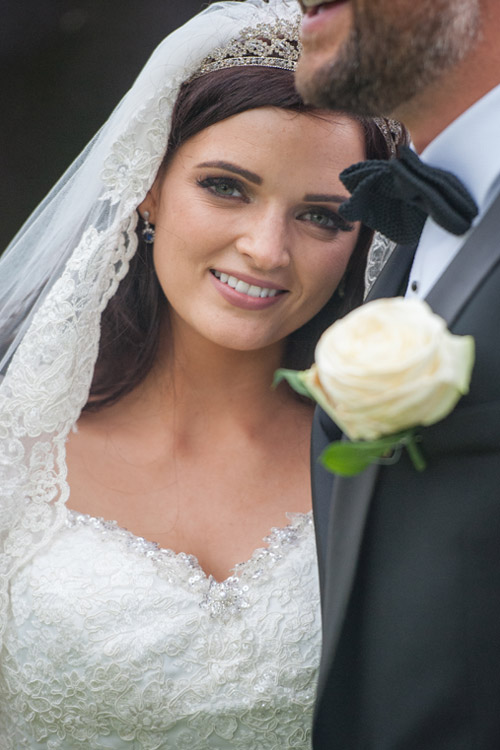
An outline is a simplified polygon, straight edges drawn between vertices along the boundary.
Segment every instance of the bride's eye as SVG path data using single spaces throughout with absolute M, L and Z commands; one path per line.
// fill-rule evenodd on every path
M 243 187 L 239 181 L 228 177 L 209 177 L 198 181 L 199 186 L 209 191 L 213 194 L 225 198 L 245 198 Z
M 312 207 L 297 216 L 298 220 L 309 222 L 316 227 L 332 232 L 342 231 L 347 232 L 354 230 L 354 226 L 345 221 L 338 213 L 323 207 Z

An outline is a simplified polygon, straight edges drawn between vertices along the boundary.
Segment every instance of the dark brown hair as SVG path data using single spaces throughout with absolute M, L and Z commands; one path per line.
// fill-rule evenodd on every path
M 131 262 L 129 271 L 102 315 L 100 347 L 89 398 L 86 408 L 95 410 L 115 402 L 139 384 L 152 368 L 158 350 L 161 327 L 168 321 L 167 303 L 154 270 L 151 248 L 144 243 L 141 236 L 142 222 L 140 218 L 138 228 L 139 246 Z M 165 156 L 158 175 L 165 171 L 173 155 L 182 144 L 202 130 L 229 117 L 254 108 L 270 106 L 318 116 L 326 114 L 305 104 L 295 88 L 293 72 L 279 69 L 259 67 L 236 67 L 207 74 L 182 85 L 173 111 L 172 124 Z M 323 330 L 334 320 L 362 302 L 364 287 L 364 269 L 372 232 L 363 226 L 342 282 L 345 292 L 342 296 L 336 293 L 315 317 L 287 338 L 284 366 L 303 369 L 311 364 L 316 343 Z M 389 147 L 373 120 L 353 116 L 360 124 L 364 133 L 366 158 L 389 159 Z

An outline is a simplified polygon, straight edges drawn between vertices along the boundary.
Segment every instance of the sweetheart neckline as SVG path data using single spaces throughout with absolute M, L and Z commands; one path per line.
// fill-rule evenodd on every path
M 160 572 L 167 573 L 171 581 L 172 567 L 176 568 L 175 582 L 184 584 L 192 591 L 202 596 L 201 606 L 213 617 L 222 617 L 226 619 L 232 613 L 249 607 L 248 596 L 250 582 L 263 578 L 268 569 L 284 557 L 283 548 L 297 543 L 302 537 L 304 530 L 313 525 L 312 510 L 305 513 L 286 513 L 290 523 L 281 527 L 272 527 L 263 540 L 266 546 L 257 547 L 248 559 L 235 565 L 230 574 L 223 581 L 218 581 L 210 574 L 206 573 L 195 555 L 174 551 L 137 535 L 113 521 L 89 515 L 66 507 L 66 526 L 70 528 L 79 527 L 91 527 L 106 535 L 111 534 L 113 538 L 121 540 L 127 548 L 152 560 L 157 566 Z

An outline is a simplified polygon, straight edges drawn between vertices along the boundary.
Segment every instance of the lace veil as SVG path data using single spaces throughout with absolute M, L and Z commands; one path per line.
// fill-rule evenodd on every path
M 300 10 L 296 0 L 227 0 L 213 4 L 169 36 L 157 48 L 136 81 L 100 131 L 31 216 L 0 259 L 0 635 L 4 631 L 8 606 L 9 577 L 45 543 L 64 521 L 64 505 L 69 494 L 65 466 L 65 440 L 87 400 L 98 350 L 101 314 L 126 272 L 137 245 L 136 227 L 138 216 L 136 209 L 153 183 L 167 144 L 172 109 L 181 83 L 191 77 L 211 51 L 228 43 L 246 27 L 280 18 L 294 20 Z
M 385 264 L 396 247 L 396 243 L 391 240 L 379 232 L 375 232 L 368 254 L 364 280 L 365 282 L 365 291 L 364 298 L 367 296 Z

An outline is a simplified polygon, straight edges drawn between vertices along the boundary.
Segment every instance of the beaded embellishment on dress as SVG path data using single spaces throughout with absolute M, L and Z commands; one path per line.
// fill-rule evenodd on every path
M 195 750 L 308 750 L 321 638 L 315 541 L 311 515 L 293 515 L 289 526 L 271 532 L 266 546 L 234 569 L 234 575 L 214 588 L 193 557 L 164 550 L 108 522 L 67 511 L 65 522 L 45 549 L 41 549 L 11 580 L 11 613 L 0 658 L 0 750 Z M 234 577 L 237 596 L 233 598 L 227 584 Z
M 103 538 L 111 536 L 119 540 L 129 550 L 146 557 L 154 562 L 160 575 L 166 575 L 169 581 L 175 580 L 200 595 L 200 607 L 208 612 L 210 616 L 226 621 L 232 616 L 249 607 L 248 593 L 250 583 L 270 574 L 273 567 L 286 553 L 288 547 L 299 543 L 302 535 L 312 527 L 312 514 L 289 514 L 291 522 L 287 527 L 275 528 L 262 540 L 269 546 L 256 549 L 249 560 L 236 565 L 233 574 L 220 582 L 205 573 L 194 555 L 179 553 L 161 547 L 156 543 L 137 536 L 122 527 L 115 521 L 110 521 L 69 510 L 66 523 L 69 528 L 77 526 L 88 526 L 99 532 Z

